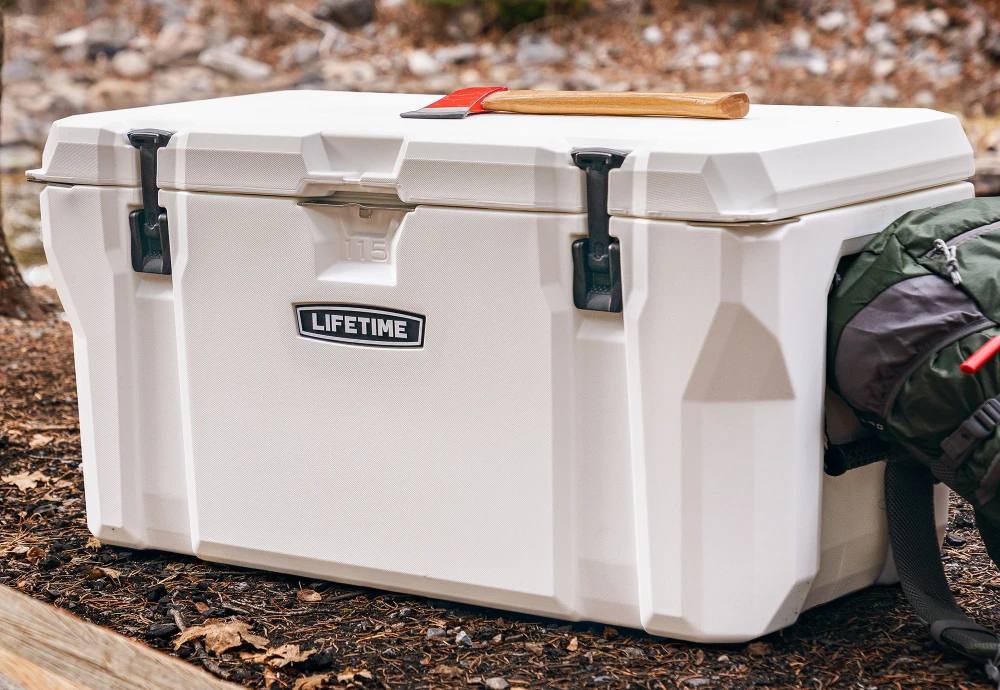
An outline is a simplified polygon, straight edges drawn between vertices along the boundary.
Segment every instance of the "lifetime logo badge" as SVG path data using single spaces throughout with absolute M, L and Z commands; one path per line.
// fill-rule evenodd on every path
M 419 348 L 423 346 L 425 319 L 423 315 L 371 306 L 339 304 L 304 304 L 295 306 L 299 336 L 307 338 L 360 346 Z

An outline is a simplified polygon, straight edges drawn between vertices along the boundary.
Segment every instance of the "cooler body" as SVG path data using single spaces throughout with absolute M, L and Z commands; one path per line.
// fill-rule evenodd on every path
M 736 169 L 752 177 L 752 151 L 709 157 L 690 169 L 690 153 L 658 154 L 655 142 L 603 137 L 598 119 L 489 115 L 457 133 L 436 122 L 395 123 L 396 116 L 427 97 L 317 93 L 334 110 L 360 103 L 393 110 L 380 136 L 370 121 L 349 132 L 248 122 L 235 145 L 186 123 L 184 106 L 202 129 L 212 102 L 127 111 L 58 122 L 37 179 L 50 183 L 42 197 L 45 246 L 75 339 L 88 518 L 92 532 L 107 543 L 190 553 L 206 559 L 549 616 L 643 628 L 650 633 L 699 641 L 744 641 L 793 623 L 803 609 L 891 577 L 879 465 L 831 478 L 822 474 L 826 298 L 839 259 L 908 210 L 967 198 L 967 153 L 956 140 L 931 168 L 948 173 L 907 190 L 820 207 L 815 190 L 765 194 L 718 181 Z M 622 311 L 581 310 L 575 303 L 573 243 L 589 235 L 585 173 L 573 164 L 572 151 L 601 144 L 626 152 L 625 164 L 610 175 L 610 235 L 619 242 Z M 177 130 L 158 154 L 157 201 L 169 220 L 170 274 L 136 271 L 132 213 L 144 206 L 137 152 L 125 137 L 139 127 Z M 489 127 L 526 127 L 536 132 L 526 145 L 497 143 Z M 764 167 L 774 192 L 782 169 Z M 237 189 L 218 182 L 242 175 Z

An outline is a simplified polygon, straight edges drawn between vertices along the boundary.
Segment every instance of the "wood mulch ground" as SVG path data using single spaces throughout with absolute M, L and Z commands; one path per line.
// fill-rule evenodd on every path
M 747 645 L 701 646 L 654 638 L 637 631 L 541 619 L 420 598 L 214 564 L 168 553 L 132 551 L 98 544 L 86 530 L 71 334 L 51 291 L 38 291 L 52 316 L 48 322 L 32 323 L 0 319 L 0 476 L 0 583 L 14 588 L 252 688 L 501 688 L 510 687 L 596 688 L 990 688 L 981 670 L 935 647 L 896 587 L 875 587 L 804 614 L 795 626 Z M 1000 627 L 1000 579 L 975 533 L 970 510 L 955 503 L 946 554 L 949 576 L 962 602 L 986 624 Z M 178 643 L 181 630 L 217 619 L 249 643 L 215 654 L 219 639 Z

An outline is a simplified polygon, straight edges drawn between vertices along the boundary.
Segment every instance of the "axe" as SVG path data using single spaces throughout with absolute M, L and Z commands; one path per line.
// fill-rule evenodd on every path
M 460 89 L 418 110 L 400 113 L 405 118 L 440 119 L 461 119 L 473 114 L 492 112 L 574 115 L 666 116 L 724 119 L 741 119 L 749 112 L 749 97 L 743 92 L 694 93 L 662 93 L 510 90 L 495 86 Z

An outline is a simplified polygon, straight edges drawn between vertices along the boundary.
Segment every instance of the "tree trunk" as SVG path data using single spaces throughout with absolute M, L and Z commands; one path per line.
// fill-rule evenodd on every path
M 0 191 L 0 315 L 5 316 L 39 320 L 44 318 L 44 314 L 25 283 L 9 249 L 5 234 L 2 230 L 3 215 L 2 210 L 2 191 Z M 2 76 L 4 41 L 3 37 L 4 31 L 3 13 L 0 9 L 0 102 L 2 102 Z

